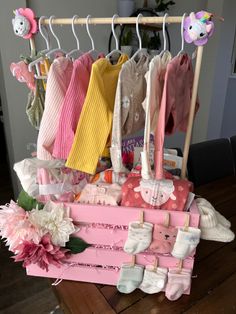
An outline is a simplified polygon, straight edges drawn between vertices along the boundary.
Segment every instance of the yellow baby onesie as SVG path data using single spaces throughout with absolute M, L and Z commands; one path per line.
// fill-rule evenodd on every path
M 110 138 L 115 96 L 118 76 L 122 66 L 128 59 L 128 55 L 121 55 L 116 65 L 112 65 L 108 59 L 104 58 L 99 59 L 93 64 L 91 74 L 90 80 L 85 100 L 77 127 L 72 147 L 65 165 L 70 168 L 75 169 L 91 174 L 95 173 L 98 160 L 100 156 L 109 156 L 109 149 L 105 147 Z

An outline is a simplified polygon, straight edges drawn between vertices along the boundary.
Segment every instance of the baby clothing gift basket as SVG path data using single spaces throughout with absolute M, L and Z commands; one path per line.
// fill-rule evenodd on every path
M 123 98 L 121 89 L 126 73 L 119 77 L 118 67 L 124 70 L 127 56 L 122 56 L 116 64 L 111 64 L 109 57 L 105 59 L 103 54 L 96 54 L 94 48 L 90 56 L 79 56 L 75 63 L 70 55 L 66 57 L 60 47 L 54 51 L 57 55 L 49 69 L 48 75 L 38 78 L 43 80 L 46 95 L 44 113 L 49 112 L 52 118 L 59 121 L 63 106 L 64 95 L 69 103 L 67 89 L 71 90 L 75 81 L 75 70 L 78 75 L 78 62 L 86 75 L 86 82 L 80 82 L 80 88 L 83 93 L 76 101 L 81 105 L 77 118 L 73 117 L 73 132 L 71 125 L 70 137 L 77 141 L 80 135 L 74 127 L 81 117 L 85 117 L 83 104 L 86 100 L 86 92 L 92 94 L 91 87 L 95 83 L 88 80 L 96 75 L 99 85 L 94 96 L 94 106 L 99 106 L 98 99 L 109 106 L 105 120 L 111 125 L 110 119 L 115 99 L 119 102 L 115 109 L 113 134 L 106 124 L 102 133 L 107 132 L 108 137 L 100 140 L 100 144 L 104 142 L 100 156 L 95 175 L 91 175 L 82 169 L 67 168 L 65 160 L 54 159 L 52 155 L 57 123 L 48 124 L 46 136 L 51 136 L 49 146 L 41 145 L 47 156 L 44 160 L 29 158 L 15 164 L 14 168 L 24 189 L 20 194 L 16 203 L 12 201 L 1 208 L 0 215 L 0 233 L 15 256 L 15 261 L 22 261 L 28 275 L 55 278 L 55 285 L 63 279 L 113 285 L 122 293 L 130 293 L 137 288 L 149 294 L 165 291 L 166 297 L 170 300 L 177 300 L 181 295 L 190 293 L 192 272 L 194 264 L 195 252 L 200 239 L 200 214 L 193 193 L 193 184 L 186 179 L 186 166 L 194 116 L 198 107 L 197 92 L 203 47 L 206 42 L 198 41 L 190 28 L 184 28 L 184 23 L 199 23 L 206 39 L 211 35 L 212 25 L 211 16 L 206 12 L 196 16 L 191 13 L 190 17 L 146 17 L 109 19 L 111 23 L 135 23 L 138 35 L 138 23 L 162 23 L 165 31 L 165 22 L 182 23 L 181 30 L 188 33 L 188 41 L 195 41 L 197 46 L 195 72 L 192 71 L 190 58 L 182 51 L 172 59 L 169 52 L 164 51 L 150 61 L 146 53 L 140 48 L 135 58 L 142 54 L 146 70 L 138 72 L 134 79 L 136 86 L 142 86 L 142 97 L 146 93 L 140 103 Z M 186 132 L 181 178 L 176 176 L 164 169 L 164 135 L 177 129 Z M 129 129 L 137 130 L 144 126 L 144 141 L 140 160 L 131 171 L 123 162 L 121 136 L 129 131 L 121 129 L 123 121 L 129 121 Z M 15 33 L 29 34 L 31 47 L 34 43 L 35 25 L 35 17 L 30 9 L 19 9 L 13 22 Z M 177 86 L 179 93 L 175 93 L 170 88 L 171 81 L 170 74 L 173 65 L 179 70 Z M 38 71 L 45 60 L 50 64 L 51 50 L 32 62 Z M 154 144 L 154 170 L 150 162 L 150 137 L 151 131 Z M 160 74 L 158 86 L 164 90 L 153 94 L 154 81 L 150 82 L 152 76 L 156 78 Z M 40 33 L 42 23 L 51 25 L 52 19 L 42 17 L 39 21 Z M 107 24 L 108 19 L 96 18 L 92 23 Z M 19 29 L 17 19 L 22 19 L 26 30 Z M 88 19 L 77 19 L 75 23 L 88 24 Z M 112 168 L 109 159 L 109 154 L 101 154 L 110 147 Z M 136 60 L 132 59 L 128 66 L 135 68 Z M 132 115 L 129 116 L 130 104 L 134 104 Z M 54 104 L 55 115 L 48 108 Z M 63 76 L 64 67 L 68 68 L 67 75 Z M 178 108 L 185 101 L 183 112 Z M 157 64 L 160 68 L 151 73 Z M 117 45 L 115 53 L 121 53 Z M 116 98 L 114 92 L 118 80 Z M 55 96 L 53 101 L 52 91 L 50 87 L 54 90 Z M 140 124 L 134 124 L 141 116 Z M 103 80 L 101 73 L 109 79 Z M 187 76 L 188 84 L 183 83 Z M 125 89 L 130 92 L 128 84 Z M 71 74 L 74 80 L 69 80 Z

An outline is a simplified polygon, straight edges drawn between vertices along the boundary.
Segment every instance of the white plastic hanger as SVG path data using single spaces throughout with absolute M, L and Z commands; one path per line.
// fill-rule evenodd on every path
M 181 49 L 178 53 L 177 56 L 178 56 L 184 53 L 184 41 L 185 43 L 184 36 L 184 21 L 187 14 L 185 13 L 184 13 L 182 18 L 181 27 Z
M 113 14 L 112 21 L 112 26 L 111 24 L 112 29 L 112 33 L 114 38 L 115 38 L 116 48 L 109 53 L 107 54 L 106 58 L 110 59 L 108 58 L 112 57 L 113 54 L 118 54 L 118 52 L 121 56 L 122 54 L 122 53 L 119 49 L 119 42 L 117 36 L 115 32 L 114 23 L 115 18 L 119 17 L 116 13 L 114 16 Z
M 136 33 L 138 38 L 139 44 L 139 48 L 134 54 L 131 59 L 135 59 L 141 52 L 141 54 L 145 54 L 147 55 L 146 49 L 143 49 L 142 46 L 142 41 L 141 36 L 139 30 L 139 18 L 144 16 L 140 13 L 141 14 L 138 14 L 136 21 Z
M 95 47 L 94 42 L 89 29 L 89 20 L 91 17 L 91 15 L 88 15 L 86 19 L 86 29 L 89 37 L 91 41 L 92 48 L 89 52 L 94 60 L 96 60 L 98 57 L 99 53 L 96 49 L 95 51 Z
M 45 76 L 41 76 L 39 65 L 39 63 L 43 61 L 44 60 L 44 56 L 42 54 L 42 56 L 35 60 L 30 63 L 29 62 L 28 69 L 31 73 L 34 66 L 36 67 L 37 76 L 36 74 L 34 75 L 36 79 L 44 79 L 48 78 Z M 41 35 L 44 39 L 46 43 L 46 47 L 48 47 L 40 52 L 43 54 L 49 51 L 51 47 L 50 44 L 49 36 L 44 34 L 42 27 L 42 20 L 48 18 L 45 16 L 41 16 L 39 20 L 39 30 Z
M 74 15 L 72 19 L 72 31 L 76 41 L 77 47 L 77 49 L 74 49 L 68 53 L 67 53 L 66 57 L 71 57 L 73 61 L 77 58 L 83 54 L 84 54 L 84 52 L 80 50 L 80 46 L 79 39 L 75 31 L 75 26 L 74 22 L 78 17 L 78 15 Z
M 159 55 L 162 56 L 164 53 L 165 52 L 167 51 L 166 47 L 167 43 L 166 45 L 167 41 L 166 40 L 166 33 L 165 29 L 166 21 L 166 17 L 168 17 L 168 13 L 166 13 L 163 18 L 163 23 L 162 27 L 163 35 L 163 43 L 164 41 L 163 49 L 160 53 Z
M 46 53 L 46 56 L 49 57 L 55 54 L 56 53 L 61 53 L 65 55 L 66 55 L 66 52 L 62 49 L 61 48 L 60 40 L 59 39 L 56 35 L 52 27 L 52 19 L 56 18 L 54 17 L 56 16 L 50 16 L 49 21 L 49 27 L 52 34 L 55 39 L 56 39 L 58 47 L 54 49 L 53 49 Z

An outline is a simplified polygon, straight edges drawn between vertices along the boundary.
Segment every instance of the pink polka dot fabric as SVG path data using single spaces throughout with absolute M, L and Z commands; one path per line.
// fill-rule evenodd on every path
M 158 195 L 162 194 L 161 188 L 154 184 L 152 191 L 148 199 L 143 196 L 142 191 L 136 191 L 140 188 L 142 179 L 141 176 L 129 176 L 129 177 L 122 187 L 122 198 L 121 205 L 128 207 L 134 207 L 156 209 L 160 209 L 174 211 L 184 211 L 188 197 L 189 192 L 193 190 L 193 184 L 186 180 L 181 179 L 177 179 L 167 180 L 173 182 L 173 194 L 172 198 L 170 198 L 164 203 L 160 205 L 154 203 Z M 158 180 L 155 181 L 158 182 Z

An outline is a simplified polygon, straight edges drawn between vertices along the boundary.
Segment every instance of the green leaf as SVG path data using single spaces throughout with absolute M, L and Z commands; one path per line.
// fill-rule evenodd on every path
M 30 196 L 23 190 L 22 190 L 19 195 L 18 197 L 17 204 L 25 210 L 28 211 L 30 211 L 38 206 L 38 209 L 42 209 L 44 206 L 44 204 L 40 203 L 35 199 Z
M 72 254 L 75 254 L 83 252 L 86 248 L 91 246 L 91 245 L 87 243 L 82 239 L 78 237 L 70 237 L 70 239 L 66 244 L 66 248 L 70 250 Z

